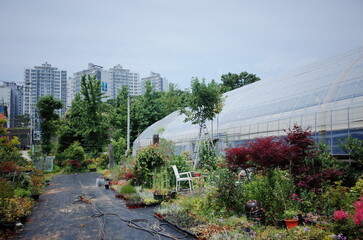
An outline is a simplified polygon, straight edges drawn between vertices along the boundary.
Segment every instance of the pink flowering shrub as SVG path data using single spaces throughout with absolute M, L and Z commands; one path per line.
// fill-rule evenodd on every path
M 357 226 L 363 226 L 363 196 L 360 196 L 360 200 L 355 202 L 354 205 L 355 209 L 354 222 Z
M 343 210 L 338 210 L 334 212 L 334 220 L 341 221 L 347 219 L 349 217 L 348 213 Z

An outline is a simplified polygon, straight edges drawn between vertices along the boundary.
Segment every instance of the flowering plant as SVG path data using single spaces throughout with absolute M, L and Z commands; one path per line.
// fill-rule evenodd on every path
M 30 189 L 32 194 L 39 194 L 43 191 L 44 183 L 44 178 L 42 176 L 38 176 L 36 175 L 31 177 L 30 185 Z
M 348 213 L 343 210 L 338 210 L 334 212 L 334 220 L 338 221 L 342 221 L 348 218 L 349 217 Z
M 355 202 L 354 204 L 355 212 L 350 214 L 347 213 L 342 210 L 336 211 L 334 213 L 334 220 L 335 218 L 334 227 L 334 232 L 337 233 L 343 234 L 348 239 L 356 239 L 360 237 L 363 231 L 363 196 L 360 196 L 360 200 L 356 201 Z
M 355 202 L 354 205 L 355 209 L 354 222 L 357 226 L 359 226 L 363 227 L 363 197 L 361 194 L 360 199 L 360 200 Z
M 1 221 L 9 222 L 13 222 L 18 220 L 20 217 L 25 216 L 30 214 L 32 206 L 34 205 L 34 201 L 33 201 L 29 198 L 25 198 L 15 197 L 13 198 L 7 198 L 1 199 L 0 210 L 1 210 L 2 216 Z

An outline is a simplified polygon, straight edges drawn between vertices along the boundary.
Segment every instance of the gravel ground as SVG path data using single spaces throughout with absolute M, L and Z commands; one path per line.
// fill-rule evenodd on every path
M 43 195 L 40 196 L 40 199 L 27 223 L 25 225 L 23 231 L 19 234 L 17 239 L 46 240 L 51 239 L 58 240 L 62 239 L 67 240 L 90 239 L 101 240 L 125 239 L 130 240 L 135 239 L 174 239 L 157 234 L 153 235 L 149 232 L 144 230 L 129 226 L 129 220 L 142 219 L 142 222 L 134 222 L 145 229 L 148 225 L 143 221 L 149 221 L 151 226 L 159 226 L 159 221 L 153 215 L 153 207 L 149 208 L 130 209 L 126 208 L 124 200 L 116 199 L 112 190 L 107 190 L 103 187 L 96 187 L 96 179 L 99 175 L 96 173 L 81 173 L 83 174 L 63 175 L 58 175 L 53 178 Z M 192 239 L 166 225 L 160 225 L 163 229 L 162 233 L 172 236 L 176 239 Z M 91 199 L 89 204 L 77 201 L 80 195 L 86 196 Z M 119 217 L 112 215 L 105 215 L 98 217 L 91 217 L 101 212 L 113 214 L 117 214 Z

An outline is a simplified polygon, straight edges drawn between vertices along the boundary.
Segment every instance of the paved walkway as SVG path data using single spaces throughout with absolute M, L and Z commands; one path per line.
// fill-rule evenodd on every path
M 102 187 L 96 187 L 96 179 L 99 175 L 96 173 L 81 173 L 83 174 L 63 175 L 55 176 L 47 187 L 45 193 L 40 196 L 40 200 L 33 212 L 23 231 L 19 234 L 18 239 L 41 240 L 46 240 L 50 239 L 59 240 L 69 240 L 88 239 L 101 240 L 125 239 L 129 240 L 150 239 L 173 239 L 158 234 L 153 235 L 149 232 L 144 230 L 147 226 L 147 220 L 154 226 L 159 226 L 159 221 L 153 215 L 153 208 L 127 209 L 123 200 L 115 198 L 113 190 L 107 190 Z M 164 230 L 161 232 L 177 238 L 174 239 L 191 239 L 181 233 L 166 225 L 160 225 Z M 135 219 L 144 219 L 140 222 L 135 222 L 137 225 L 142 226 L 143 229 L 137 229 L 129 226 L 127 220 L 132 220 Z M 81 194 L 93 198 L 89 201 L 93 204 L 88 204 L 76 201 Z M 93 215 L 101 213 L 99 212 L 116 214 L 120 217 L 113 215 L 103 215 L 99 217 L 90 217 Z

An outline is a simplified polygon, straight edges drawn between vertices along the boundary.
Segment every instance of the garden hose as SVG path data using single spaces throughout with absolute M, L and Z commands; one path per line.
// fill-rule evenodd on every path
M 89 200 L 96 198 L 96 194 L 86 194 L 84 190 L 84 186 L 77 177 L 78 182 L 81 186 L 83 194 L 77 197 L 79 198 L 72 203 L 76 204 L 80 204 L 84 203 L 89 204 L 98 212 L 93 214 L 89 217 L 96 218 L 104 218 L 100 222 L 101 230 L 101 234 L 100 239 L 105 240 L 106 235 L 105 231 L 106 223 L 106 216 L 113 216 L 118 217 L 121 221 L 126 222 L 129 227 L 143 231 L 147 232 L 152 235 L 155 240 L 161 240 L 161 236 L 175 240 L 179 240 L 188 237 L 188 235 L 175 227 L 169 224 L 165 223 L 160 223 L 156 220 L 153 225 L 148 219 L 131 219 L 133 220 L 123 218 L 117 214 L 111 213 L 103 212 L 95 206 L 96 205 Z M 177 231 L 182 236 L 176 236 L 171 234 L 165 233 L 165 229 L 160 226 L 165 225 Z

